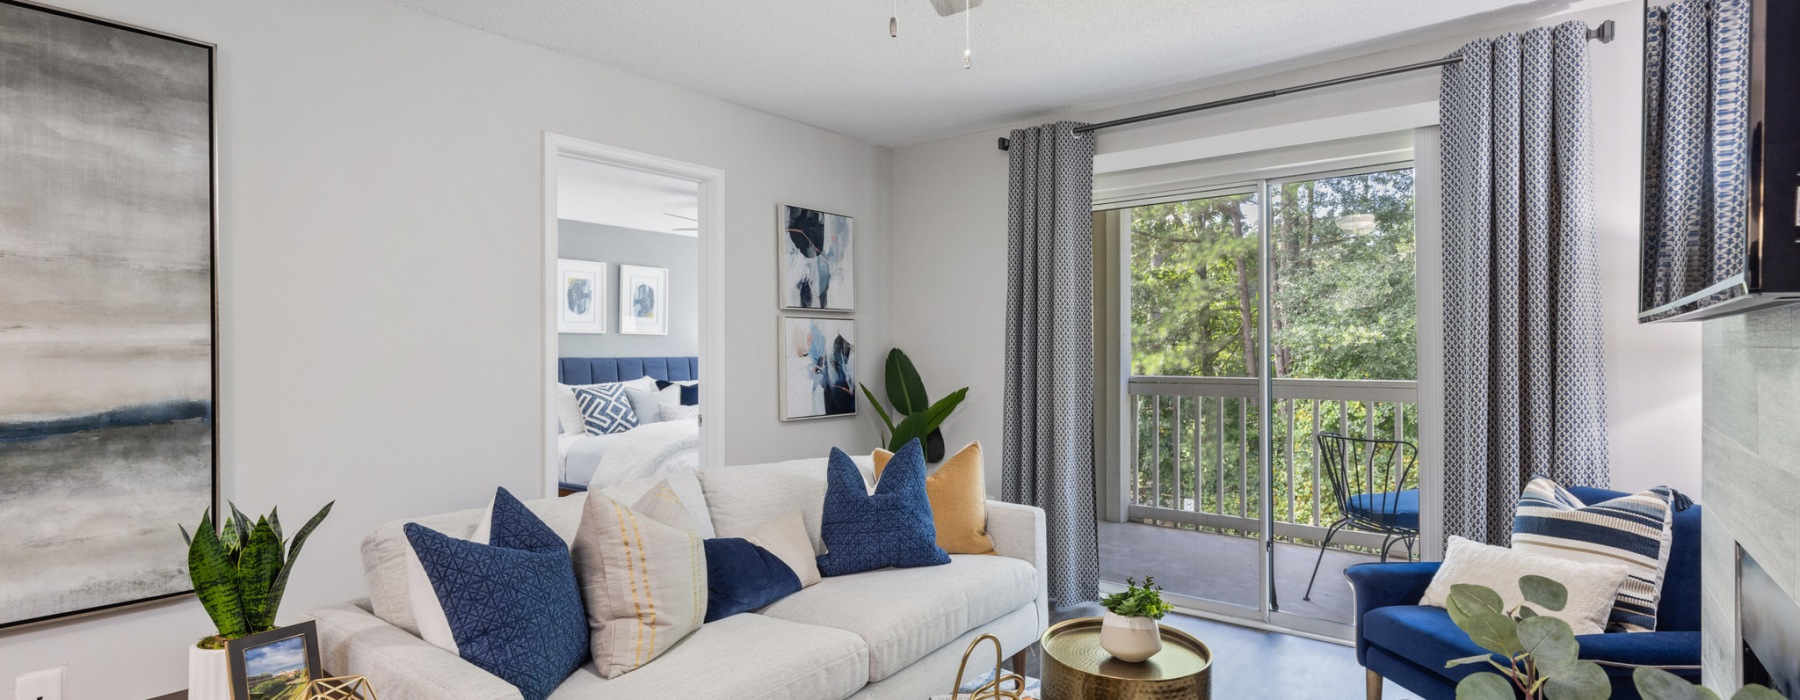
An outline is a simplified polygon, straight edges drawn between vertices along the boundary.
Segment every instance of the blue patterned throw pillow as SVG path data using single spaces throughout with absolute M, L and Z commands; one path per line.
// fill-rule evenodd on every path
M 849 456 L 835 447 L 831 452 L 828 465 L 828 486 L 820 530 L 828 552 L 816 559 L 822 576 L 835 576 L 891 567 L 916 567 L 948 564 L 949 556 L 936 544 L 936 534 L 926 487 L 926 466 L 919 440 L 909 441 L 887 464 L 873 494 L 868 493 L 862 473 Z
M 1511 549 L 1589 563 L 1625 565 L 1630 574 L 1619 589 L 1606 631 L 1642 632 L 1655 630 L 1662 586 L 1672 546 L 1672 514 L 1688 507 L 1692 502 L 1669 487 L 1663 486 L 1589 505 L 1548 477 L 1534 477 L 1522 492 L 1517 506 L 1511 543 Z
M 716 538 L 703 541 L 709 586 L 705 622 L 709 623 L 736 614 L 761 608 L 802 589 L 801 581 L 792 569 L 773 553 L 742 538 Z
M 578 388 L 574 392 L 583 416 L 588 434 L 600 435 L 624 432 L 639 426 L 639 418 L 624 387 L 617 383 Z
M 493 505 L 489 545 L 452 538 L 412 522 L 403 528 L 443 607 L 461 658 L 517 687 L 525 700 L 543 700 L 589 659 L 588 623 L 568 548 L 560 537 L 503 488 L 498 490 Z

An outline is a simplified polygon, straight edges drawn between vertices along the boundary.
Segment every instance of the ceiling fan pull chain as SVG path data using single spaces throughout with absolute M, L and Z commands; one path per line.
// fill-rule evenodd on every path
M 970 18 L 972 6 L 972 0 L 965 0 L 965 49 L 963 57 L 964 61 L 964 67 L 966 70 L 972 68 L 971 58 L 972 34 L 970 26 L 971 20 Z
M 897 38 L 897 19 L 899 0 L 894 0 L 894 7 L 893 12 L 890 18 L 889 28 L 890 32 L 890 37 Z

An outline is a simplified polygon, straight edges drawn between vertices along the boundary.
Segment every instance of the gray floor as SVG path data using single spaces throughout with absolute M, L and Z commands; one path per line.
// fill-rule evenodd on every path
M 1101 580 L 1123 582 L 1128 576 L 1141 580 L 1150 575 L 1168 592 L 1255 608 L 1258 603 L 1258 574 L 1259 542 L 1253 539 L 1135 523 L 1100 523 Z M 1281 611 L 1350 624 L 1354 602 L 1342 571 L 1351 564 L 1378 561 L 1376 556 L 1327 549 L 1309 600 L 1303 600 L 1319 550 L 1315 547 L 1276 543 L 1275 578 L 1277 601 Z M 1402 556 L 1403 549 L 1396 546 L 1395 557 Z
M 1224 700 L 1365 700 L 1365 673 L 1356 660 L 1353 647 L 1249 628 L 1175 613 L 1165 617 L 1162 623 L 1189 632 L 1204 642 L 1213 653 L 1212 697 Z M 1102 614 L 1097 604 L 1060 610 L 1053 614 L 1053 621 Z M 1418 696 L 1390 682 L 1385 683 L 1384 700 L 1420 700 Z M 1037 659 L 1035 653 L 1030 664 L 1031 675 L 1037 676 Z

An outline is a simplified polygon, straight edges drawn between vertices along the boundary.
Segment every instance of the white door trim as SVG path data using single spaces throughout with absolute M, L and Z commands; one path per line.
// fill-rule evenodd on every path
M 699 192 L 698 235 L 700 242 L 700 314 L 699 351 L 700 376 L 707 380 L 701 396 L 701 463 L 703 467 L 723 466 L 724 442 L 723 319 L 724 205 L 724 171 L 717 168 L 670 159 L 545 131 L 543 142 L 543 261 L 541 270 L 543 359 L 542 403 L 544 432 L 543 455 L 543 496 L 556 497 L 561 468 L 557 440 L 560 429 L 551 389 L 557 379 L 558 337 L 555 310 L 558 245 L 557 159 L 564 156 L 696 182 Z

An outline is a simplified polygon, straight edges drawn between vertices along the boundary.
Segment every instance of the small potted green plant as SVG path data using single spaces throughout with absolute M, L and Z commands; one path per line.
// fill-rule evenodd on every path
M 306 539 L 328 514 L 334 504 L 328 503 L 289 540 L 285 539 L 276 509 L 253 523 L 234 506 L 222 526 L 216 525 L 208 508 L 192 536 L 181 526 L 182 535 L 189 547 L 188 571 L 196 594 L 215 627 L 217 633 L 203 638 L 189 651 L 189 700 L 231 700 L 232 693 L 225 649 L 227 641 L 274 629 L 276 617 L 292 568 Z
M 1127 590 L 1106 597 L 1100 604 L 1107 610 L 1102 622 L 1100 646 L 1117 660 L 1134 663 L 1143 662 L 1162 650 L 1158 621 L 1174 607 L 1165 602 L 1160 595 L 1161 587 L 1155 585 L 1153 577 L 1147 577 L 1142 586 L 1137 585 L 1135 579 L 1127 578 Z

